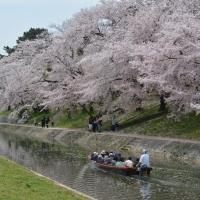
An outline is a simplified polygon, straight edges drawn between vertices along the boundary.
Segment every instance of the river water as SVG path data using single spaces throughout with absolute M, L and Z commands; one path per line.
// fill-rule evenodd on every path
M 77 149 L 74 149 L 74 144 L 70 147 L 66 148 L 53 144 L 42 143 L 20 138 L 11 134 L 0 134 L 0 154 L 30 169 L 42 174 L 70 187 L 93 197 L 100 200 L 200 200 L 200 169 L 175 161 L 162 161 L 166 163 L 153 163 L 153 170 L 150 178 L 131 177 L 127 177 L 113 174 L 97 169 L 90 163 L 87 160 L 82 158 L 87 155 L 81 157 L 77 157 Z

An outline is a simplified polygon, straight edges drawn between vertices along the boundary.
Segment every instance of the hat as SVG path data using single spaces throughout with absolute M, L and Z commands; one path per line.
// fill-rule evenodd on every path
M 101 154 L 106 154 L 105 150 L 103 150 L 102 149 Z
M 143 153 L 147 153 L 147 150 L 145 149 L 142 150 Z

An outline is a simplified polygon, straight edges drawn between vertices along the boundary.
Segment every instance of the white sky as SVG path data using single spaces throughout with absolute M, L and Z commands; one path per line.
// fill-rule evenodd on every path
M 10 46 L 10 47 L 14 46 L 16 41 L 18 37 L 23 35 L 23 32 L 28 31 L 30 27 L 48 28 L 52 24 L 62 24 L 63 21 L 70 17 L 81 9 L 90 7 L 97 4 L 100 0 L 0 0 L 0 20 L 1 18 L 0 25 L 1 25 L 0 32 L 0 54 L 4 54 L 3 46 Z

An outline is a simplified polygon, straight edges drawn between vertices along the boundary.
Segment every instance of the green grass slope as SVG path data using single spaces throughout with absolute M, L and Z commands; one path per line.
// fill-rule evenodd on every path
M 36 176 L 32 173 L 17 165 L 0 157 L 0 199 L 3 200 L 82 200 L 87 199 L 72 192 L 60 187 L 56 186 L 54 183 L 47 180 L 43 178 Z

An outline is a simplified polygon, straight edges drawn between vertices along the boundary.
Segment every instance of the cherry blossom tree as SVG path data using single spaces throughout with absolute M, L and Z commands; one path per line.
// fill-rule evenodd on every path
M 16 47 L 15 52 L 0 59 L 1 84 L 0 91 L 0 104 L 2 108 L 9 105 L 15 107 L 36 102 L 45 107 L 69 107 L 73 105 L 83 105 L 93 103 L 98 103 L 106 113 L 119 108 L 127 112 L 132 111 L 141 106 L 153 103 L 148 99 L 155 99 L 159 102 L 158 96 L 162 93 L 167 93 L 170 101 L 177 105 L 176 109 L 187 111 L 199 109 L 200 61 L 199 49 L 200 45 L 200 2 L 196 0 L 179 0 L 175 1 L 169 0 L 102 0 L 99 4 L 89 9 L 82 10 L 59 26 L 54 26 L 57 31 L 55 35 L 50 35 L 30 41 L 21 42 Z

